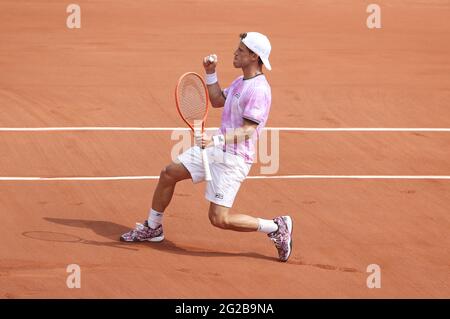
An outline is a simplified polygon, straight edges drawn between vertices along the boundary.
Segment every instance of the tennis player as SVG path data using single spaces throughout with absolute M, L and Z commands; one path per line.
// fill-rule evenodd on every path
M 235 68 L 242 68 L 243 75 L 234 80 L 228 88 L 221 90 L 216 72 L 217 58 L 214 54 L 204 58 L 203 65 L 206 72 L 206 82 L 211 103 L 214 108 L 223 108 L 221 126 L 213 137 L 201 132 L 194 137 L 197 144 L 178 156 L 179 163 L 172 163 L 161 171 L 159 181 L 153 196 L 152 205 L 148 219 L 143 224 L 137 223 L 136 228 L 122 235 L 120 239 L 127 242 L 144 241 L 159 242 L 164 239 L 162 223 L 164 213 L 172 198 L 176 183 L 186 179 L 192 179 L 193 183 L 204 182 L 205 176 L 200 147 L 206 147 L 213 181 L 207 182 L 205 197 L 210 202 L 209 218 L 212 225 L 224 229 L 242 232 L 258 231 L 267 234 L 277 248 L 280 261 L 287 261 L 292 251 L 292 234 L 293 224 L 290 216 L 281 216 L 268 220 L 247 215 L 229 213 L 241 184 L 248 174 L 255 156 L 255 143 L 268 118 L 271 102 L 271 88 L 262 70 L 263 64 L 267 70 L 271 70 L 269 59 L 271 44 L 266 36 L 257 32 L 240 33 L 240 42 L 234 54 L 233 64 Z

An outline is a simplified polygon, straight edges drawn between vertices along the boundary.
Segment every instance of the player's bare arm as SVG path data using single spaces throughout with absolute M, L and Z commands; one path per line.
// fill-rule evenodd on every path
M 217 138 L 217 143 L 224 144 L 237 144 L 243 141 L 250 139 L 254 133 L 258 125 L 259 124 L 250 120 L 244 119 L 244 123 L 241 127 L 229 130 L 226 134 L 219 136 L 210 136 L 206 133 L 203 133 L 203 135 L 195 136 L 196 140 L 196 144 L 199 146 L 208 147 L 213 146 L 215 142 L 214 139 Z
M 207 75 L 207 77 L 216 78 L 215 83 L 207 83 L 208 92 L 210 101 L 212 107 L 216 108 L 220 108 L 224 106 L 225 102 L 225 98 L 223 94 L 220 86 L 215 74 L 216 72 L 216 68 L 218 60 L 216 54 L 212 54 L 207 56 L 203 59 L 203 66 Z

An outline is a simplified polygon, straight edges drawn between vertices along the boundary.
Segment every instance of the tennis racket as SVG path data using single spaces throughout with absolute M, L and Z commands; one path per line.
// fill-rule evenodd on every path
M 182 75 L 179 79 L 175 89 L 175 99 L 178 112 L 185 123 L 190 127 L 194 134 L 198 132 L 204 133 L 205 123 L 208 111 L 208 100 L 209 100 L 207 87 L 201 76 L 194 72 L 189 72 Z M 201 151 L 206 181 L 211 181 L 211 174 L 206 149 L 202 147 Z

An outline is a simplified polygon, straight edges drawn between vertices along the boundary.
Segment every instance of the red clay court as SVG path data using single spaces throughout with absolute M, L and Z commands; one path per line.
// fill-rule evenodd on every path
M 448 1 L 377 1 L 381 8 L 382 29 L 369 29 L 366 25 L 368 1 L 142 1 L 77 1 L 81 8 L 81 29 L 66 28 L 68 2 L 4 0 L 0 10 L 0 298 L 340 298 L 450 298 L 450 44 L 450 5 Z M 289 213 L 294 219 L 294 250 L 288 264 L 277 262 L 275 248 L 263 234 L 222 231 L 210 225 L 207 215 L 208 204 L 203 197 L 205 184 L 179 183 L 164 220 L 166 240 L 159 244 L 128 244 L 117 241 L 119 236 L 147 216 L 156 179 L 138 179 L 142 176 L 156 176 L 171 159 L 171 131 L 162 128 L 185 127 L 176 112 L 173 92 L 178 76 L 187 71 L 203 72 L 201 58 L 214 51 L 219 57 L 218 76 L 223 88 L 241 73 L 231 63 L 240 32 L 257 31 L 267 34 L 272 41 L 272 71 L 266 73 L 271 84 L 273 100 L 268 127 L 296 128 L 301 130 L 280 130 L 280 166 L 275 178 L 246 179 L 232 210 L 266 218 Z M 66 284 L 68 264 L 81 266 L 81 289 L 69 289 Z M 366 284 L 370 263 L 381 267 L 381 288 L 369 289 Z M 211 109 L 207 126 L 219 126 L 221 109 Z M 347 128 L 397 128 L 390 131 L 330 130 Z M 253 166 L 250 176 L 260 176 L 261 162 Z M 149 128 L 153 130 L 118 130 L 125 127 Z M 129 179 L 105 180 L 122 175 Z M 48 130 L 53 127 L 82 129 Z M 111 130 L 97 130 L 103 127 L 118 128 Z

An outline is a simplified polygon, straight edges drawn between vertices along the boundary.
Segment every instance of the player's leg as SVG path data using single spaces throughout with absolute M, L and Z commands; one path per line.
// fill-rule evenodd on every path
M 230 214 L 230 208 L 210 202 L 209 217 L 211 224 L 215 226 L 223 229 L 227 229 L 236 231 L 245 232 L 257 231 L 259 224 L 258 219 L 248 215 L 240 214 Z
M 159 180 L 156 188 L 154 192 L 152 201 L 152 205 L 147 222 L 150 228 L 155 229 L 162 224 L 163 214 L 172 199 L 175 188 L 176 183 L 183 180 L 191 178 L 191 174 L 182 163 L 172 163 L 164 168 L 161 172 Z
M 241 184 L 246 177 L 250 169 L 250 165 L 246 163 L 237 156 L 224 154 L 225 160 L 219 163 L 214 163 L 211 165 L 212 181 L 207 184 L 205 198 L 210 201 L 209 217 L 212 224 L 217 227 L 242 232 L 257 231 L 265 233 L 274 243 L 278 251 L 280 261 L 287 261 L 292 251 L 292 218 L 288 216 L 280 216 L 273 219 L 264 219 L 242 214 L 231 214 L 230 209 L 233 205 L 234 200 L 240 188 Z
M 149 218 L 142 224 L 137 222 L 136 228 L 122 235 L 120 239 L 123 241 L 162 241 L 164 238 L 162 224 L 163 213 L 171 201 L 174 191 L 176 183 L 183 180 L 191 178 L 194 184 L 200 182 L 204 179 L 204 171 L 200 149 L 197 147 L 191 147 L 177 157 L 179 163 L 173 163 L 169 165 L 162 170 L 153 196 L 152 207 L 149 213 Z
M 211 224 L 219 228 L 242 232 L 260 231 L 267 234 L 269 238 L 273 241 L 278 251 L 280 261 L 287 262 L 292 250 L 292 220 L 290 216 L 282 216 L 269 220 L 258 218 L 243 214 L 231 214 L 229 207 L 224 206 L 211 202 L 209 210 L 209 217 Z
M 142 224 L 137 222 L 135 229 L 131 230 L 120 237 L 120 240 L 129 242 L 142 241 L 161 242 L 164 238 L 162 223 L 163 213 L 165 209 L 169 204 L 173 195 L 176 183 L 182 180 L 191 178 L 189 171 L 181 164 L 172 163 L 164 168 L 161 172 L 159 180 L 153 196 L 152 207 L 149 214 L 149 218 Z
M 173 196 L 174 191 L 176 183 L 183 180 L 192 178 L 189 172 L 182 164 L 172 163 L 164 168 L 161 172 L 159 180 L 156 188 L 153 195 L 152 205 L 152 209 L 159 212 L 163 212 L 169 204 Z
M 215 156 L 216 161 L 210 162 L 211 166 L 212 181 L 207 184 L 205 194 L 206 199 L 210 202 L 209 215 L 209 219 L 214 226 L 224 229 L 228 229 L 236 231 L 246 232 L 255 231 L 263 231 L 266 233 L 275 232 L 279 227 L 271 220 L 265 220 L 257 218 L 244 214 L 230 214 L 230 209 L 233 205 L 236 196 L 252 165 L 244 162 L 245 161 L 236 155 L 225 153 L 220 150 L 219 155 L 221 155 L 220 161 L 216 160 L 220 157 Z

